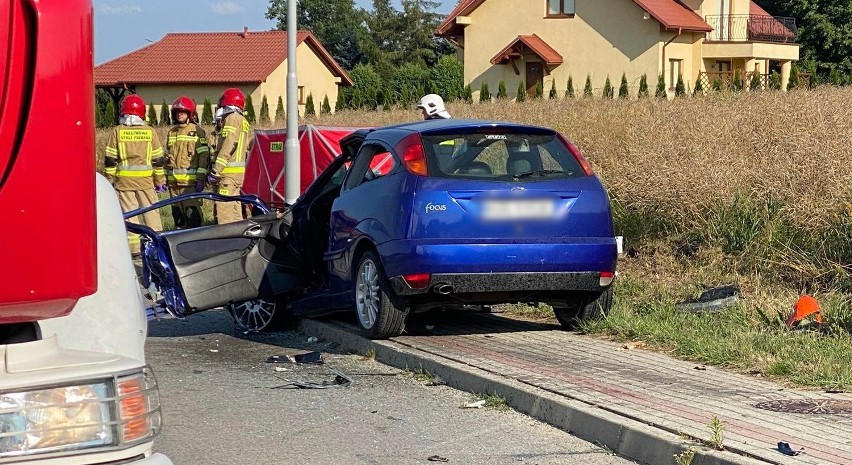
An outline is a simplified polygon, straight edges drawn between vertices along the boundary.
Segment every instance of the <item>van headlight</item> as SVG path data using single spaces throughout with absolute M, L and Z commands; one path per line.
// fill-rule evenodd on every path
M 161 425 L 160 403 L 156 380 L 150 368 L 146 367 L 141 371 L 111 378 L 27 391 L 11 392 L 0 392 L 0 458 L 17 457 L 51 453 L 65 453 L 94 448 L 120 448 L 127 447 L 149 440 L 159 432 Z

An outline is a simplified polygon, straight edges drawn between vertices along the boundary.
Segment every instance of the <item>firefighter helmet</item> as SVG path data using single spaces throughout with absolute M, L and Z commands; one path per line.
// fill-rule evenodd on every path
M 417 104 L 417 108 L 423 110 L 425 119 L 448 119 L 452 117 L 446 110 L 443 99 L 438 94 L 429 94 L 422 97 Z
M 227 88 L 223 93 L 219 101 L 219 107 L 229 106 L 233 106 L 243 110 L 245 106 L 246 98 L 244 94 L 240 89 L 236 88 Z
M 196 106 L 195 102 L 191 98 L 184 96 L 180 96 L 172 103 L 171 112 L 172 120 L 176 122 L 176 112 L 184 112 L 188 114 L 190 122 L 195 122 L 195 118 Z
M 130 94 L 123 99 L 121 106 L 121 115 L 134 115 L 144 119 L 146 115 L 146 108 L 144 100 L 138 95 L 134 94 Z

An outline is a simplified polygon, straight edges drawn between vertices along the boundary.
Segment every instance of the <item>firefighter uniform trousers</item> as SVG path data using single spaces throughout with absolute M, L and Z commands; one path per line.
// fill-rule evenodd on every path
M 130 126 L 120 125 L 115 127 L 109 135 L 104 154 L 104 173 L 111 182 L 117 192 L 122 210 L 125 212 L 151 205 L 158 200 L 154 190 L 155 186 L 165 184 L 165 176 L 163 150 L 160 140 L 154 129 L 147 125 L 136 125 Z M 157 231 L 163 230 L 159 211 L 154 210 L 128 220 L 134 223 L 143 224 Z M 139 235 L 128 233 L 128 242 L 131 253 L 138 254 L 140 250 L 140 240 Z
M 170 194 L 172 197 L 187 193 L 195 192 L 195 184 L 197 179 L 206 180 L 208 174 L 209 152 L 205 131 L 194 123 L 189 122 L 182 125 L 178 124 L 171 128 L 168 134 L 167 143 L 168 154 L 167 159 L 167 176 Z M 201 207 L 202 203 L 201 199 L 194 199 L 175 204 L 171 208 L 176 228 L 180 229 L 200 227 L 203 221 Z
M 215 191 L 222 195 L 240 195 L 243 182 L 247 156 L 249 152 L 252 139 L 252 131 L 250 125 L 240 113 L 234 112 L 227 115 L 219 132 L 216 145 L 215 158 L 211 157 L 213 161 L 212 173 L 219 178 Z M 222 224 L 240 221 L 243 219 L 242 206 L 240 202 L 216 202 L 216 218 L 218 224 Z

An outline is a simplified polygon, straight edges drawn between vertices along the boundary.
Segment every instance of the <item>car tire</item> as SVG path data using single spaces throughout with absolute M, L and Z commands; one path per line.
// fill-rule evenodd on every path
M 227 308 L 238 330 L 245 332 L 253 332 L 272 331 L 295 328 L 298 322 L 298 318 L 294 316 L 289 306 L 289 301 L 282 296 L 270 299 L 255 299 L 240 303 L 227 305 Z
M 372 339 L 383 339 L 400 335 L 404 329 L 409 312 L 408 306 L 404 299 L 396 295 L 390 286 L 377 255 L 371 251 L 366 251 L 359 259 L 354 278 L 353 294 L 357 319 L 359 324 L 366 336 Z
M 605 317 L 609 312 L 612 306 L 613 296 L 613 289 L 611 285 L 610 287 L 603 291 L 598 293 L 583 293 L 572 299 L 568 303 L 566 307 L 558 308 L 554 306 L 554 313 L 556 318 L 565 329 L 576 329 L 581 321 L 586 321 L 597 320 Z

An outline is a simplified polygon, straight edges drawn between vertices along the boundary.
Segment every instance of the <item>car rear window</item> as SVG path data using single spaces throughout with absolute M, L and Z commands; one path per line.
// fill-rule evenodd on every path
M 577 160 L 555 133 L 548 134 L 507 133 L 503 131 L 492 134 L 485 133 L 467 134 L 422 135 L 424 149 L 429 163 L 429 177 L 490 179 L 512 181 L 531 181 L 551 179 L 584 177 L 585 173 Z

